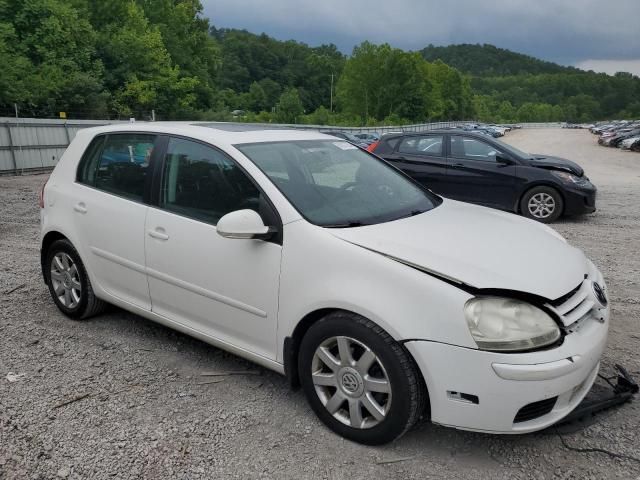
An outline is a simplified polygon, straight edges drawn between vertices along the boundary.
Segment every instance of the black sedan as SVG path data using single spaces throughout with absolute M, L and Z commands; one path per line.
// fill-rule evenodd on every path
M 572 215 L 595 212 L 596 208 L 596 188 L 585 175 L 583 169 L 572 161 L 550 156 L 525 153 L 498 140 L 480 134 L 455 130 L 438 130 L 433 132 L 391 134 L 383 136 L 380 141 L 370 146 L 368 150 L 390 162 L 433 191 L 448 198 L 487 206 L 518 213 L 530 218 L 546 223 L 552 222 L 562 215 Z

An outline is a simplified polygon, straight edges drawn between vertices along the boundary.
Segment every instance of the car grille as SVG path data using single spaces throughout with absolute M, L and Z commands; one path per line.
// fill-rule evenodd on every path
M 549 304 L 551 308 L 561 319 L 565 326 L 569 326 L 589 315 L 596 305 L 593 299 L 591 282 L 587 277 L 585 280 L 572 291 Z
M 532 420 L 544 416 L 552 411 L 556 403 L 558 397 L 553 397 L 551 398 L 531 403 L 521 408 L 517 413 L 514 419 L 514 423 L 520 423 Z

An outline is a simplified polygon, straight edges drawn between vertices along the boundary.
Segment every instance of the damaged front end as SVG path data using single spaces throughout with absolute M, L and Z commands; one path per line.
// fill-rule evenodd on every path
M 572 425 L 581 427 L 586 426 L 594 422 L 595 415 L 600 412 L 617 406 L 625 403 L 631 400 L 634 394 L 639 393 L 639 385 L 632 377 L 625 368 L 618 364 L 615 365 L 616 374 L 610 377 L 607 377 L 601 374 L 598 377 L 601 381 L 595 383 L 589 392 L 575 409 L 555 426 L 564 428 Z

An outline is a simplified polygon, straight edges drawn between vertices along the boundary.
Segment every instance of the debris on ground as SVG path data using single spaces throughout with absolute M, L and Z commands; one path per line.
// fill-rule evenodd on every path
M 21 378 L 25 377 L 26 374 L 22 373 L 23 374 L 18 374 L 11 372 L 9 372 L 6 376 L 6 380 L 7 380 L 11 383 L 19 381 Z

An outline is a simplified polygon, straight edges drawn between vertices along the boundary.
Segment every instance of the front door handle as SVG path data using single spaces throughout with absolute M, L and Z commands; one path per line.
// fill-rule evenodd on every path
M 85 214 L 87 213 L 87 209 L 85 204 L 84 202 L 80 202 L 73 206 L 74 211 L 79 212 L 77 213 Z
M 156 239 L 165 241 L 169 239 L 169 235 L 165 233 L 165 230 L 161 227 L 159 227 L 154 230 L 149 230 L 148 233 L 149 236 Z

